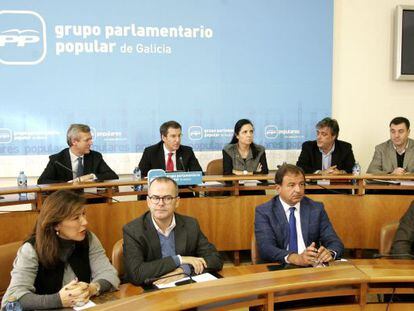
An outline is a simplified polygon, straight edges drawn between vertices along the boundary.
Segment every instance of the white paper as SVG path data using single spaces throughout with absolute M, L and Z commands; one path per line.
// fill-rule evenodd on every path
M 192 277 L 193 280 L 198 283 L 201 282 L 209 281 L 217 279 L 218 278 L 209 273 L 205 273 L 195 276 Z M 176 287 L 175 283 L 182 281 L 188 280 L 189 278 L 190 277 L 185 277 L 178 280 L 176 280 L 172 282 L 167 283 L 158 285 L 154 285 L 158 288 L 161 289 L 165 288 Z
M 89 300 L 88 303 L 87 303 L 84 305 L 80 307 L 73 307 L 74 310 L 79 311 L 77 310 L 82 310 L 90 308 L 96 306 L 96 304 L 91 300 Z

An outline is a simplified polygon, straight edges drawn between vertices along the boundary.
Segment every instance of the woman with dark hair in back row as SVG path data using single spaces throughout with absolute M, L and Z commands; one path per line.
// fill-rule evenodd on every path
M 245 175 L 258 173 L 259 174 L 268 174 L 268 168 L 265 151 L 264 147 L 253 142 L 254 134 L 254 128 L 252 122 L 247 119 L 241 119 L 235 124 L 233 137 L 230 143 L 225 146 L 223 150 L 223 174 L 226 175 L 234 174 L 239 175 Z
M 54 309 L 58 308 L 80 306 L 88 302 L 91 297 L 112 289 L 118 289 L 119 281 L 115 268 L 111 265 L 99 240 L 93 233 L 87 230 L 88 223 L 86 219 L 84 198 L 73 192 L 66 190 L 59 190 L 46 198 L 39 214 L 33 234 L 19 249 L 11 273 L 11 281 L 2 301 L 2 308 L 12 296 L 19 301 L 23 309 Z

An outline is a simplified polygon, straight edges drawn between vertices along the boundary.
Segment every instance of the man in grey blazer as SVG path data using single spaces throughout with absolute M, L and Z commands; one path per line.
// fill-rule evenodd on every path
M 414 255 L 414 201 L 412 201 L 410 207 L 401 219 L 400 223 L 395 235 L 393 243 L 391 249 L 392 254 L 402 255 L 409 254 Z
M 397 117 L 390 121 L 390 140 L 376 146 L 374 155 L 367 171 L 367 173 L 376 174 L 391 174 L 400 175 L 408 173 L 414 173 L 414 140 L 409 138 L 410 130 L 410 123 L 408 119 L 404 117 Z
M 261 259 L 267 262 L 273 262 L 288 263 L 301 266 L 317 265 L 334 260 L 340 257 L 344 248 L 343 244 L 335 232 L 322 203 L 316 202 L 304 196 L 305 182 L 305 176 L 302 168 L 289 164 L 285 164 L 277 170 L 275 178 L 276 189 L 279 194 L 269 201 L 257 207 L 255 213 L 255 231 L 257 246 Z
M 127 224 L 123 228 L 123 234 L 124 242 L 123 246 L 124 262 L 127 280 L 136 285 L 153 283 L 160 284 L 173 281 L 192 273 L 199 274 L 207 269 L 211 271 L 220 270 L 223 264 L 222 260 L 214 245 L 209 242 L 202 232 L 196 219 L 175 213 L 179 203 L 178 187 L 175 181 L 167 177 L 159 177 L 150 182 L 147 199 L 149 210 L 140 217 Z

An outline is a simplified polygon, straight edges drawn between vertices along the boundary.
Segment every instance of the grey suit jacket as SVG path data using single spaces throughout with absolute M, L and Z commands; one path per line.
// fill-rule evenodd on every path
M 389 140 L 385 142 L 376 146 L 374 155 L 372 160 L 368 168 L 367 173 L 376 174 L 387 174 L 392 173 L 394 169 L 398 167 L 397 162 L 396 150 L 394 149 L 392 141 Z M 414 173 L 414 140 L 409 139 L 408 147 L 405 152 L 403 167 L 407 172 Z
M 393 243 L 391 249 L 391 254 L 410 254 L 414 255 L 414 201 L 412 201 L 411 205 L 400 221 L 400 224 L 395 235 Z
M 123 228 L 123 234 L 124 242 L 123 246 L 124 264 L 128 281 L 136 285 L 140 285 L 147 279 L 161 276 L 172 271 L 177 268 L 176 264 L 171 256 L 162 258 L 160 241 L 156 230 L 152 222 L 150 212 L 147 212 L 140 217 L 127 224 Z M 177 255 L 200 257 L 204 258 L 207 264 L 208 270 L 220 270 L 223 264 L 222 260 L 214 245 L 210 243 L 201 231 L 197 220 L 193 218 L 175 213 L 176 226 L 173 231 L 175 235 L 175 249 Z

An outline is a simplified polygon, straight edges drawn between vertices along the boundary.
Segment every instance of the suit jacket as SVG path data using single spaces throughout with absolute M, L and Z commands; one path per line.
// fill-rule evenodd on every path
M 145 148 L 143 155 L 139 163 L 139 167 L 141 171 L 142 176 L 147 176 L 149 170 L 154 169 L 166 169 L 165 156 L 163 146 L 163 142 L 161 141 L 154 145 Z M 179 148 L 176 152 L 176 158 L 177 162 L 176 164 L 177 170 L 190 171 L 203 171 L 191 147 L 182 145 L 181 144 Z M 181 157 L 182 161 L 179 161 Z
M 136 285 L 140 285 L 148 278 L 159 277 L 178 268 L 171 256 L 162 258 L 160 241 L 156 230 L 152 221 L 150 212 L 148 211 L 140 217 L 127 224 L 123 228 L 123 237 L 124 241 L 123 248 L 125 270 L 127 275 L 127 280 Z M 214 245 L 209 242 L 202 232 L 196 219 L 175 213 L 176 226 L 173 231 L 175 235 L 175 249 L 177 255 L 188 256 L 203 257 L 207 264 L 207 268 L 213 270 L 220 270 L 223 264 L 221 258 Z
M 414 255 L 414 201 L 412 201 L 411 205 L 400 221 L 400 224 L 396 232 L 393 243 L 391 249 L 391 254 L 410 254 Z
M 322 170 L 322 155 L 317 145 L 317 141 L 305 141 L 302 146 L 302 150 L 296 165 L 302 168 L 306 174 L 311 174 L 318 170 Z M 355 163 L 355 160 L 351 144 L 340 140 L 335 140 L 335 148 L 332 154 L 332 159 L 331 166 L 336 165 L 339 170 L 344 170 L 348 173 L 352 173 L 352 169 Z
M 392 173 L 394 169 L 398 167 L 397 162 L 396 150 L 395 150 L 392 142 L 393 141 L 389 140 L 385 142 L 376 146 L 373 158 L 366 173 L 377 174 L 387 174 Z M 405 152 L 404 160 L 403 164 L 403 168 L 407 170 L 407 172 L 414 173 L 414 140 L 409 139 L 408 147 Z
M 284 258 L 292 252 L 287 250 L 289 239 L 289 223 L 278 195 L 273 198 L 273 199 L 257 207 L 255 211 L 255 233 L 257 246 L 261 259 L 267 262 L 285 262 Z M 341 256 L 344 248 L 343 244 L 337 235 L 325 211 L 322 203 L 313 201 L 305 196 L 300 203 L 300 212 L 301 228 L 305 245 L 308 246 L 314 241 L 319 247 L 321 245 L 337 253 L 337 258 Z
M 60 152 L 49 157 L 49 162 L 36 183 L 40 184 L 63 183 L 73 179 L 73 173 L 56 163 L 56 160 L 72 170 L 73 171 L 68 147 Z M 119 179 L 118 175 L 107 165 L 103 158 L 101 153 L 91 150 L 89 154 L 84 154 L 84 174 L 95 174 L 98 180 L 104 180 Z

